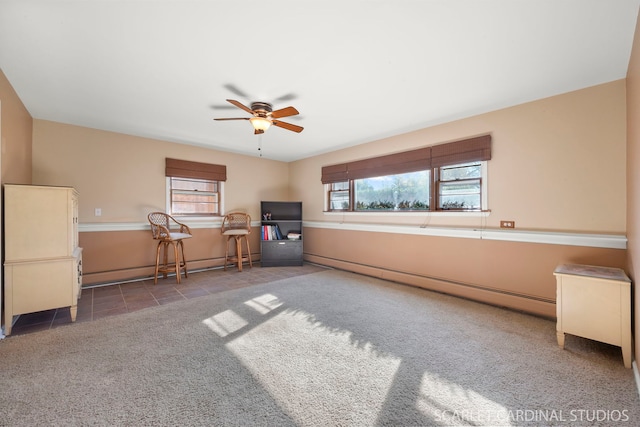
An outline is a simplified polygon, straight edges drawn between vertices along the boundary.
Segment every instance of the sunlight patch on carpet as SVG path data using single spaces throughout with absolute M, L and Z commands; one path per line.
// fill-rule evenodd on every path
M 440 425 L 478 425 L 511 426 L 511 419 L 509 410 L 503 406 L 489 399 L 474 391 L 446 379 L 441 376 L 425 372 L 421 381 L 420 391 L 416 403 L 416 408 L 425 415 L 433 419 Z
M 226 310 L 222 312 L 204 320 L 203 321 L 204 324 L 221 337 L 224 337 L 241 329 L 248 324 L 248 322 L 232 310 Z
M 240 330 L 250 323 L 233 310 L 230 309 L 210 317 L 201 322 L 222 338 Z M 259 313 L 263 315 L 268 313 L 282 305 L 282 304 L 276 296 L 267 293 L 258 297 L 245 301 L 244 304 Z
M 268 293 L 261 296 L 248 300 L 244 304 L 252 308 L 261 314 L 266 314 L 282 305 L 279 299 L 275 296 Z
M 377 351 L 372 344 L 354 339 L 352 332 L 339 328 L 328 327 L 315 320 L 313 315 L 300 310 L 286 310 L 255 326 L 227 343 L 227 347 L 261 384 L 283 410 L 299 425 L 313 425 L 320 420 L 332 420 L 333 425 L 344 424 L 373 425 L 382 409 L 400 363 L 402 359 Z

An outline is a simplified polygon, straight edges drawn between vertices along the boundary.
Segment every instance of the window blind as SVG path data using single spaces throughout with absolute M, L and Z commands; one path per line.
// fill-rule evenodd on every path
M 345 164 L 341 164 L 323 167 L 322 170 L 322 182 L 327 183 L 340 182 L 348 180 L 347 165 L 345 162 Z
M 217 165 L 176 159 L 166 158 L 165 173 L 167 177 L 202 179 L 218 181 L 226 181 L 227 177 L 226 172 L 226 165 Z
M 322 168 L 321 180 L 323 184 L 345 181 L 351 179 L 358 179 L 398 174 L 419 171 L 447 165 L 477 161 L 491 160 L 491 134 L 448 143 L 425 147 L 419 149 L 345 163 L 326 166 Z
M 432 167 L 438 167 L 477 161 L 485 161 L 491 159 L 491 134 L 472 138 L 454 142 L 432 146 L 431 161 Z
M 351 162 L 347 164 L 348 179 L 358 179 L 412 172 L 428 169 L 430 168 L 431 147 L 427 147 L 419 149 L 362 160 Z

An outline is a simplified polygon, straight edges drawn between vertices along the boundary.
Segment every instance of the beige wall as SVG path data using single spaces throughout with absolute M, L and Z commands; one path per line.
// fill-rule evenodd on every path
M 461 139 L 487 133 L 492 134 L 492 158 L 488 167 L 488 206 L 492 213 L 486 218 L 475 216 L 464 217 L 447 215 L 375 217 L 367 214 L 346 216 L 339 220 L 347 222 L 385 222 L 434 226 L 499 227 L 499 220 L 515 220 L 517 229 L 534 230 L 624 234 L 626 230 L 625 149 L 625 81 L 621 80 L 417 131 L 298 161 L 291 164 L 291 197 L 304 201 L 305 220 L 323 221 L 335 218 L 323 214 L 323 186 L 319 183 L 322 166 Z
M 36 119 L 33 125 L 33 184 L 74 186 L 80 194 L 79 218 L 81 229 L 88 230 L 80 233 L 80 244 L 83 248 L 83 283 L 88 284 L 128 279 L 150 275 L 155 261 L 155 245 L 149 231 L 144 230 L 149 212 L 166 210 L 165 157 L 227 165 L 227 179 L 224 190 L 225 211 L 243 210 L 250 214 L 253 220 L 260 221 L 260 200 L 288 200 L 288 163 L 131 136 Z M 184 221 L 193 227 L 194 237 L 185 244 L 190 269 L 218 266 L 223 264 L 225 243 L 220 236 L 219 224 L 201 225 L 188 219 Z M 252 251 L 259 255 L 258 232 L 251 235 Z M 95 216 L 95 208 L 101 208 L 102 216 Z
M 105 231 L 81 232 L 79 244 L 83 249 L 83 285 L 124 281 L 142 277 L 152 277 L 154 272 L 156 249 L 156 241 L 152 240 L 149 230 L 124 230 L 122 231 Z M 185 256 L 188 262 L 188 271 L 214 267 L 220 267 L 224 265 L 225 249 L 226 242 L 221 235 L 219 227 L 207 227 L 205 228 L 192 228 L 193 238 L 186 240 L 184 244 Z M 254 262 L 259 261 L 260 249 L 259 234 L 255 228 L 249 236 L 250 247 Z M 185 219 L 185 223 L 191 223 Z
M 27 184 L 31 183 L 32 149 L 32 134 L 33 120 L 2 71 L 0 69 L 0 107 L 1 115 L 0 119 L 1 155 L 1 183 Z
M 634 40 L 627 76 L 627 190 L 628 197 L 627 214 L 628 260 L 628 268 L 632 281 L 636 281 L 640 270 L 640 168 L 637 167 L 640 163 L 640 25 L 637 25 Z M 640 331 L 640 295 L 634 282 L 635 331 Z M 640 354 L 640 340 L 635 339 L 635 355 Z
M 32 118 L 1 69 L 0 70 L 0 183 L 31 184 L 32 144 Z M 4 291 L 3 280 L 3 269 L 0 268 L 0 313 L 4 320 L 3 306 L 3 295 Z M 0 247 L 0 259 L 4 260 L 3 243 Z M 4 218 L 2 206 L 0 207 L 0 218 Z M 4 241 L 0 228 L 0 241 Z
M 626 166 L 625 81 L 621 80 L 425 129 L 298 161 L 291 164 L 291 196 L 303 201 L 305 227 L 305 254 L 307 260 L 523 310 L 551 317 L 555 316 L 555 266 L 564 263 L 579 263 L 625 268 L 626 249 L 575 244 L 562 241 L 549 243 L 554 237 L 568 233 L 624 236 L 626 229 Z M 421 215 L 327 214 L 323 212 L 323 186 L 319 180 L 322 166 L 461 139 L 487 133 L 493 136 L 492 158 L 488 163 L 488 216 L 438 213 Z M 512 231 L 499 230 L 499 220 L 514 220 L 517 228 Z M 473 238 L 451 237 L 461 230 L 483 230 Z M 481 233 L 493 230 L 497 240 L 487 240 Z M 528 236 L 521 241 L 510 241 L 524 230 Z M 548 236 L 547 242 L 534 242 L 538 235 Z M 402 226 L 397 234 L 389 228 Z M 436 236 L 443 229 L 447 237 Z
M 145 222 L 147 213 L 156 210 L 165 211 L 165 157 L 226 165 L 228 178 L 225 184 L 225 211 L 245 210 L 255 219 L 259 219 L 259 200 L 286 200 L 288 196 L 288 167 L 287 163 L 162 141 L 143 138 L 35 119 L 33 142 L 33 184 L 74 186 L 79 192 L 81 199 L 79 216 L 81 223 Z M 95 208 L 101 208 L 101 217 L 94 216 Z
M 573 263 L 624 268 L 626 251 L 619 249 L 495 240 L 398 234 L 382 232 L 376 233 L 349 230 L 309 228 L 304 229 L 305 259 L 318 263 L 382 278 L 529 312 L 548 317 L 555 317 L 555 296 L 556 284 L 553 272 L 559 263 Z

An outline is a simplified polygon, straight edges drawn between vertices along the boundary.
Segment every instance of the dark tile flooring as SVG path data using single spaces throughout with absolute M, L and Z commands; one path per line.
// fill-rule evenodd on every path
M 195 272 L 190 272 L 188 278 L 182 277 L 181 283 L 177 285 L 175 276 L 171 276 L 166 279 L 160 278 L 155 286 L 152 278 L 124 283 L 84 288 L 78 303 L 76 322 L 87 322 L 106 317 L 113 316 L 150 307 L 168 304 L 176 301 L 194 298 L 215 293 L 312 273 L 327 269 L 324 267 L 307 263 L 302 266 L 261 268 L 259 263 L 250 268 L 246 264 L 241 272 L 230 266 L 225 272 L 222 268 Z M 71 323 L 69 308 L 56 309 L 21 315 L 13 326 L 11 336 L 19 335 L 52 328 Z

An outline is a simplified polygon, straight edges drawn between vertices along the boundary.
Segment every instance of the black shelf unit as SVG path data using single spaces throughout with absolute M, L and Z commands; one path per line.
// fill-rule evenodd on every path
M 281 266 L 299 266 L 303 265 L 302 207 L 302 202 L 261 201 L 261 263 L 262 267 Z M 265 232 L 270 233 L 271 239 L 265 238 Z M 293 235 L 298 238 L 292 239 Z M 274 232 L 277 227 L 278 232 Z

